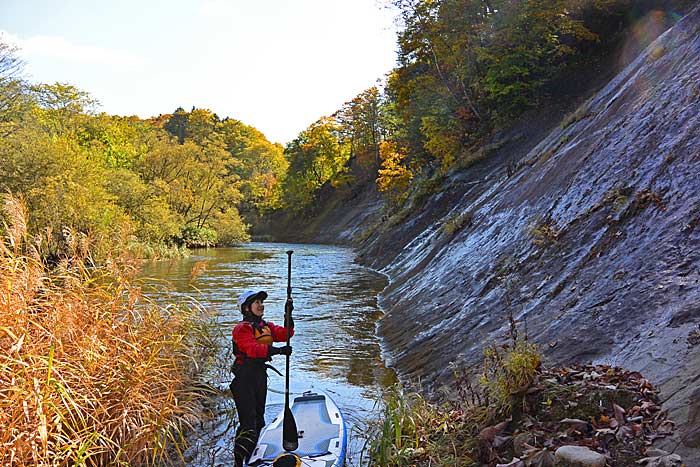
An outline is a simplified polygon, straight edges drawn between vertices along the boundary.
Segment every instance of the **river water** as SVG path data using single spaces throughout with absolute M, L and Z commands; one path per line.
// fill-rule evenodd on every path
M 381 389 L 395 382 L 395 375 L 385 367 L 380 357 L 380 343 L 375 334 L 375 322 L 382 314 L 377 305 L 377 295 L 386 285 L 385 277 L 354 263 L 353 249 L 335 246 L 268 243 L 251 243 L 241 247 L 195 250 L 189 258 L 150 264 L 143 273 L 155 287 L 149 287 L 151 298 L 168 303 L 179 297 L 184 300 L 196 299 L 216 317 L 224 349 L 229 349 L 231 331 L 241 318 L 237 303 L 238 295 L 245 290 L 264 290 L 270 295 L 265 302 L 264 319 L 282 325 L 287 283 L 287 250 L 292 250 L 292 296 L 294 300 L 295 335 L 291 341 L 290 388 L 293 395 L 311 389 L 321 389 L 329 393 L 343 411 L 351 435 L 347 465 L 359 466 L 362 443 L 359 437 L 352 437 L 353 430 L 361 429 L 362 421 L 371 416 Z M 192 448 L 186 453 L 188 466 L 233 465 L 232 453 L 235 424 L 232 420 L 232 399 L 223 397 L 218 406 L 218 416 L 198 426 L 192 436 Z M 269 370 L 266 418 L 270 422 L 284 405 L 284 378 Z M 230 376 L 221 371 L 212 375 L 214 385 L 223 389 L 227 387 Z M 276 355 L 271 363 L 284 374 L 285 357 Z M 220 356 L 223 369 L 230 365 L 229 356 L 224 353 Z

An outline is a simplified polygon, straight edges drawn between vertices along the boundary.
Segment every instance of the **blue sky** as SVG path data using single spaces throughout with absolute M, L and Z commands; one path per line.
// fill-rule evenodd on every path
M 17 44 L 26 63 L 24 72 L 32 82 L 68 82 L 88 92 L 102 104 L 100 110 L 112 114 L 146 117 L 171 112 L 179 105 L 189 111 L 193 106 L 210 109 L 220 116 L 236 118 L 259 129 L 272 141 L 286 143 L 320 117 L 334 112 L 346 101 L 373 85 L 396 65 L 396 33 L 393 13 L 385 8 L 385 0 L 51 0 L 0 0 L 0 28 L 6 39 Z

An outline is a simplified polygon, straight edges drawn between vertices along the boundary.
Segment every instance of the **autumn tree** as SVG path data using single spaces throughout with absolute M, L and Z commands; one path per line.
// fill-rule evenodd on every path
M 350 158 L 370 176 L 374 176 L 380 164 L 379 147 L 384 135 L 383 108 L 382 95 L 376 86 L 364 91 L 347 103 L 331 117 L 338 123 L 338 131 L 344 143 L 348 145 Z
M 189 115 L 182 107 L 178 107 L 163 126 L 166 131 L 177 138 L 179 144 L 184 144 L 188 129 Z
M 314 199 L 317 192 L 325 183 L 339 181 L 341 176 L 346 170 L 346 166 L 350 153 L 350 144 L 341 137 L 339 124 L 332 118 L 323 117 L 304 131 L 285 148 L 285 154 L 289 161 L 289 168 L 284 187 L 286 201 L 293 210 L 301 210 L 309 206 Z
M 121 229 L 129 229 L 129 219 L 123 209 L 116 204 L 114 196 L 105 188 L 106 171 L 96 160 L 87 157 L 77 141 L 69 135 L 53 135 L 49 138 L 43 125 L 29 123 L 26 116 L 24 125 L 0 142 L 0 190 L 22 196 L 26 200 L 30 215 L 29 224 L 31 233 L 48 232 L 60 239 L 64 227 L 70 227 L 95 238 L 119 238 Z
M 232 157 L 230 161 L 230 170 L 239 176 L 241 183 L 241 191 L 243 198 L 238 207 L 244 215 L 260 215 L 280 207 L 282 203 L 282 184 L 287 172 L 289 164 L 283 153 L 284 149 L 281 145 L 271 143 L 260 131 L 237 120 L 231 119 L 224 119 L 221 124 L 221 132 L 224 144 Z
M 26 103 L 24 92 L 25 86 L 21 78 L 21 72 L 23 67 L 23 63 L 17 56 L 17 48 L 3 41 L 0 35 L 0 136 L 7 136 L 12 131 L 17 128 L 19 118 L 22 113 Z
M 381 167 L 378 171 L 378 176 L 376 181 L 378 190 L 387 195 L 393 207 L 403 204 L 407 200 L 409 186 L 414 175 L 408 164 L 408 160 L 405 148 L 401 148 L 398 143 L 385 141 L 381 143 L 380 147 Z

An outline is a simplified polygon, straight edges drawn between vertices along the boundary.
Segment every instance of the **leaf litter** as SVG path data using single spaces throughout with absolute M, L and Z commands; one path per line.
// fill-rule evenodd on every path
M 509 436 L 490 436 L 494 440 L 500 440 L 499 446 L 491 445 L 493 455 L 487 465 L 502 467 L 545 467 L 556 464 L 554 453 L 560 446 L 571 445 L 582 446 L 605 456 L 607 466 L 624 467 L 680 467 L 684 465 L 680 457 L 651 447 L 656 440 L 672 435 L 675 428 L 674 422 L 668 419 L 668 412 L 661 407 L 657 389 L 640 373 L 606 365 L 586 364 L 553 369 L 542 369 L 522 399 L 522 415 L 519 420 L 511 420 Z M 510 442 L 502 442 L 505 437 L 510 437 Z M 500 424 L 490 428 L 500 428 Z

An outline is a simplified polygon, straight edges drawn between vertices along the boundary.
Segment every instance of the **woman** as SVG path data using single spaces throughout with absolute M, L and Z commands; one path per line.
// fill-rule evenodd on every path
M 272 347 L 272 343 L 286 341 L 288 331 L 290 338 L 294 333 L 294 325 L 290 315 L 294 305 L 290 297 L 285 304 L 285 311 L 291 321 L 284 327 L 263 320 L 264 308 L 263 302 L 269 296 L 266 292 L 245 291 L 237 300 L 244 318 L 232 331 L 235 360 L 233 369 L 234 377 L 230 387 L 234 398 L 239 419 L 239 425 L 236 435 L 236 442 L 234 451 L 235 465 L 241 467 L 246 459 L 251 455 L 263 426 L 267 388 L 267 364 L 273 355 L 290 355 L 292 351 L 291 346 Z

